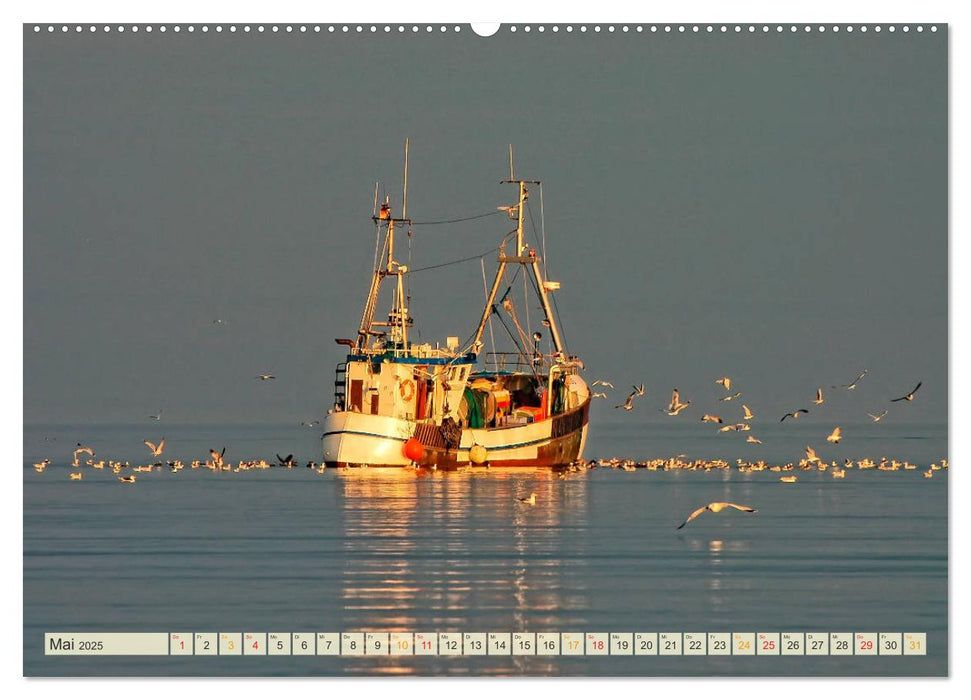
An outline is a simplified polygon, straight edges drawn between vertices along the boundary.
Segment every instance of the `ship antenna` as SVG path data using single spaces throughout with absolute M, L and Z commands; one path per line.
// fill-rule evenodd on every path
M 513 145 L 509 143 L 509 153 L 510 175 L 510 179 L 511 181 L 515 180 L 514 174 L 513 163 Z
M 407 219 L 407 198 L 408 174 L 409 139 L 406 138 L 405 147 L 405 158 L 404 169 L 403 190 L 402 218 Z
M 373 209 L 372 214 L 372 218 L 377 217 L 377 213 L 379 190 L 379 183 L 377 182 L 375 183 L 374 198 Z

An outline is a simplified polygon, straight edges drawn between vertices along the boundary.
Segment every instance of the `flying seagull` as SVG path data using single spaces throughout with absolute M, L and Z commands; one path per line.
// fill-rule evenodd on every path
M 81 443 L 77 443 L 77 447 L 73 453 L 73 466 L 79 466 L 78 455 L 86 453 L 92 457 L 96 455 L 90 447 L 86 446 L 82 446 Z
M 596 386 L 601 385 L 605 387 L 614 388 L 614 386 L 611 382 L 602 380 L 595 380 L 592 384 L 592 386 Z
M 739 397 L 741 394 L 741 392 L 737 392 L 734 394 L 727 395 L 718 399 L 720 401 L 730 401 L 734 399 Z
M 636 385 L 632 386 L 633 389 L 637 396 L 644 396 L 645 392 L 645 388 L 643 383 L 639 384 L 641 385 Z
M 823 391 L 820 387 L 817 390 L 816 398 L 813 402 L 817 405 L 824 403 Z
M 762 441 L 757 438 L 753 436 L 748 436 L 745 441 L 749 443 L 762 444 Z
M 888 414 L 888 410 L 884 410 L 883 412 L 877 415 L 871 414 L 867 414 L 874 422 L 878 422 L 884 417 Z
M 744 512 L 753 513 L 757 513 L 756 509 L 747 506 L 724 502 L 712 502 L 694 511 L 687 518 L 677 529 L 681 529 L 694 519 L 706 511 L 717 513 L 727 508 L 733 508 Z
M 155 415 L 150 415 L 147 417 L 156 421 L 160 421 L 162 414 L 162 409 L 159 409 L 158 413 Z
M 254 377 L 263 381 L 276 379 L 275 378 L 275 376 L 271 374 L 262 374 Z
M 915 388 L 911 392 L 904 396 L 891 400 L 891 402 L 897 402 L 905 400 L 909 402 L 914 400 L 914 397 L 916 393 L 921 386 L 923 382 L 919 382 Z
M 810 412 L 806 409 L 799 409 L 795 411 L 785 414 L 780 420 L 780 422 L 784 421 L 786 418 L 791 417 L 795 419 L 798 418 L 798 414 L 803 413 L 807 413 Z
M 809 462 L 819 462 L 820 460 L 815 451 L 811 446 L 806 446 L 806 457 Z
M 677 415 L 691 404 L 689 399 L 684 402 L 681 402 L 678 390 L 675 388 L 672 392 L 671 402 L 669 406 L 666 410 L 667 414 L 673 416 Z M 659 409 L 663 411 L 666 409 Z
M 607 398 L 607 394 L 604 392 L 595 392 L 592 394 L 592 398 Z
M 724 421 L 718 416 L 710 414 L 704 414 L 702 418 L 702 422 L 714 422 L 720 424 Z
M 749 420 L 755 417 L 755 415 L 748 406 L 743 404 L 742 407 L 744 411 L 744 415 L 743 420 Z
M 218 466 L 222 466 L 225 453 L 226 450 L 225 445 L 220 453 L 214 449 L 210 449 L 210 455 L 214 463 Z
M 278 454 L 276 456 L 281 467 L 282 466 L 290 467 L 295 466 L 292 454 L 289 454 L 285 459 Z
M 622 408 L 627 411 L 631 411 L 633 406 L 632 405 L 633 399 L 637 396 L 637 392 L 635 388 L 628 396 L 625 403 L 615 406 L 615 408 Z
M 845 385 L 833 386 L 833 388 L 843 388 L 848 390 L 852 390 L 856 388 L 857 383 L 868 373 L 868 369 L 864 369 L 860 374 L 852 383 Z
M 728 377 L 724 377 L 715 380 L 716 383 L 722 385 L 726 391 L 730 391 L 731 385 L 731 379 Z
M 842 437 L 841 432 L 841 428 L 837 426 L 833 431 L 827 438 L 827 442 L 838 443 Z
M 152 453 L 152 455 L 156 457 L 161 455 L 164 449 L 165 442 L 165 438 L 163 437 L 160 442 L 156 445 L 147 440 L 144 440 L 143 443 L 149 448 Z
M 321 422 L 318 420 L 313 420 L 311 421 L 303 421 L 302 420 L 301 425 L 307 427 L 314 427 L 314 426 L 319 424 Z

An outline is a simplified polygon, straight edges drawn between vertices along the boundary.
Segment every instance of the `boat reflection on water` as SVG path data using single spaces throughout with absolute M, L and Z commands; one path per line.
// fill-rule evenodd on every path
M 584 546 L 587 517 L 587 479 L 584 472 L 562 476 L 547 469 L 468 469 L 455 472 L 373 469 L 342 469 L 337 474 L 342 486 L 344 561 L 341 591 L 344 631 L 419 632 L 558 632 L 568 629 L 584 630 L 590 600 L 581 575 L 570 575 L 576 552 Z M 429 657 L 409 656 L 346 657 L 345 672 L 388 674 L 486 672 L 543 674 L 556 672 L 558 662 L 544 656 Z M 535 507 L 516 500 L 537 493 Z

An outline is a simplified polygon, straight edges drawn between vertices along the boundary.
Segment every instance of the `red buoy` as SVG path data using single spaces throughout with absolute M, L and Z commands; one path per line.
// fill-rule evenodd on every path
M 421 460 L 424 455 L 425 450 L 423 445 L 417 438 L 413 437 L 406 441 L 403 448 L 404 455 L 413 462 L 417 462 Z

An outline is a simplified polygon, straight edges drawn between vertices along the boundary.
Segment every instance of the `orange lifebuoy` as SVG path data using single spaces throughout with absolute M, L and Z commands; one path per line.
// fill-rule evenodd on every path
M 405 379 L 400 385 L 399 389 L 401 397 L 404 401 L 409 402 L 414 398 L 415 392 L 415 386 L 414 381 L 410 379 Z

